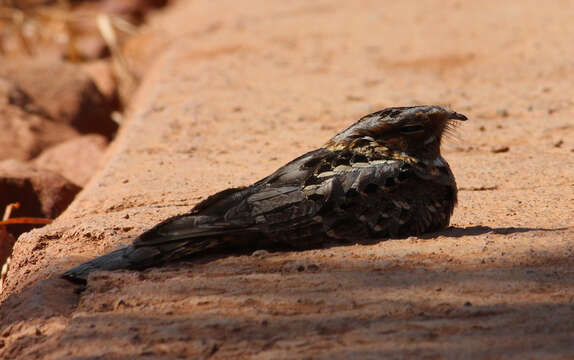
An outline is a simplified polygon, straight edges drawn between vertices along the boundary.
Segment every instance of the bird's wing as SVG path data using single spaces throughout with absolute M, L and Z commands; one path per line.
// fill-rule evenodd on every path
M 291 219 L 295 221 L 294 217 L 306 217 L 316 211 L 315 204 L 305 201 L 305 195 L 301 190 L 300 184 L 313 172 L 315 163 L 326 157 L 331 156 L 330 151 L 319 149 L 306 154 L 292 161 L 279 169 L 274 173 L 249 187 L 230 189 L 225 190 L 211 196 L 196 206 L 190 213 L 176 216 L 163 221 L 134 240 L 134 247 L 151 246 L 172 242 L 188 241 L 197 238 L 214 237 L 224 235 L 236 235 L 248 233 L 269 232 L 268 226 L 274 223 Z
M 276 242 L 297 246 L 299 240 L 303 247 L 311 237 L 324 233 L 333 238 L 352 240 L 393 235 L 398 234 L 398 228 L 410 212 L 409 205 L 397 195 L 405 192 L 404 188 L 414 181 L 421 181 L 413 167 L 399 159 L 381 159 L 359 162 L 347 161 L 341 163 L 341 159 L 352 159 L 351 155 L 340 153 L 347 150 L 335 151 L 320 149 L 299 157 L 250 187 L 226 190 L 210 197 L 195 207 L 191 213 L 170 218 L 144 233 L 133 242 L 135 247 L 160 245 L 176 242 L 187 242 L 190 246 L 207 238 L 219 239 L 244 236 L 266 237 Z

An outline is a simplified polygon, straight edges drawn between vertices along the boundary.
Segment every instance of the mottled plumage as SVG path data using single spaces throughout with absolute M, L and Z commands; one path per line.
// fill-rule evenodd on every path
M 140 235 L 131 245 L 80 265 L 66 272 L 64 277 L 74 280 L 83 280 L 93 270 L 140 269 L 164 263 L 221 245 L 245 244 L 263 248 L 278 245 L 301 249 L 316 247 L 326 242 L 341 241 L 354 241 L 403 237 L 439 230 L 447 226 L 457 200 L 457 189 L 453 174 L 440 153 L 440 145 L 443 133 L 454 120 L 466 120 L 466 116 L 435 106 L 389 108 L 367 115 L 331 139 L 322 147 L 296 158 L 265 178 L 248 187 L 228 189 L 213 195 L 197 205 L 191 212 L 168 219 Z

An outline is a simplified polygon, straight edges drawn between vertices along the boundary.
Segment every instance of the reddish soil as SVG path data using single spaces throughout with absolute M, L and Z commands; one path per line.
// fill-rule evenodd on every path
M 53 224 L 22 235 L 16 244 L 0 311 L 0 357 L 10 359 L 167 359 L 176 358 L 256 359 L 347 358 L 574 358 L 574 104 L 572 97 L 574 79 L 573 2 L 431 1 L 297 2 L 182 0 L 151 20 L 151 25 L 127 45 L 135 67 L 149 68 L 125 122 L 109 150 L 106 165 Z M 69 267 L 129 243 L 136 235 L 163 219 L 184 212 L 211 193 L 231 186 L 248 185 L 301 153 L 317 147 L 360 116 L 383 107 L 415 104 L 443 104 L 470 117 L 442 146 L 459 184 L 459 203 L 449 229 L 429 236 L 300 252 L 238 254 L 178 263 L 144 271 L 98 272 L 91 276 L 84 292 L 58 276 Z

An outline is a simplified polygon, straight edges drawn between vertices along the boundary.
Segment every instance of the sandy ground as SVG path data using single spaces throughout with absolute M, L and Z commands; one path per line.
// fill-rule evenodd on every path
M 572 99 L 574 79 L 574 3 L 570 1 L 399 1 L 193 1 L 182 1 L 155 18 L 150 27 L 132 42 L 132 57 L 148 71 L 125 124 L 109 151 L 107 164 L 62 216 L 50 226 L 22 235 L 17 244 L 0 314 L 0 357 L 8 359 L 164 359 L 181 358 L 254 359 L 425 358 L 574 358 L 574 103 Z M 99 272 L 90 277 L 86 291 L 57 277 L 65 269 L 130 242 L 133 237 L 163 219 L 186 211 L 212 192 L 256 181 L 293 157 L 323 144 L 330 136 L 367 113 L 388 106 L 441 103 L 470 118 L 442 147 L 460 185 L 459 202 L 450 229 L 429 236 L 301 252 L 237 254 L 186 262 L 140 272 Z

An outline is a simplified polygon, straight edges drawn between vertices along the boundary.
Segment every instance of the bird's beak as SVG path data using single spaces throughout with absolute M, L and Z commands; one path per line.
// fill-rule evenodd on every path
M 450 112 L 448 119 L 455 120 L 459 120 L 464 121 L 468 119 L 465 115 L 459 113 L 452 111 L 454 112 Z

